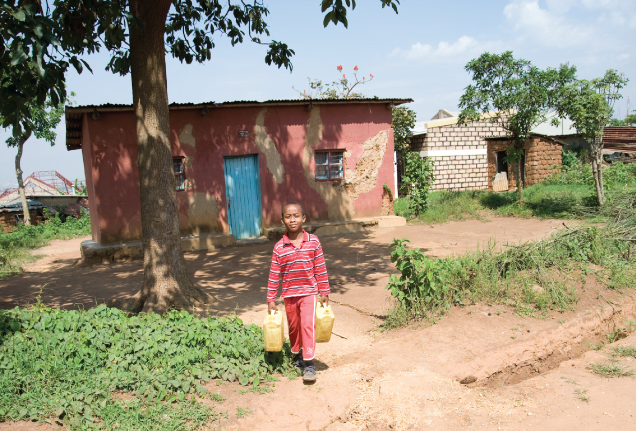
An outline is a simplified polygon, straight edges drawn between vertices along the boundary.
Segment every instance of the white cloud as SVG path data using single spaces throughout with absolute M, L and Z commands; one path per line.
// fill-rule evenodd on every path
M 408 49 L 396 48 L 391 52 L 390 56 L 395 57 L 403 57 L 410 60 L 420 60 L 424 59 L 436 61 L 463 61 L 468 59 L 475 55 L 488 50 L 498 50 L 502 44 L 497 42 L 480 43 L 472 37 L 464 35 L 454 42 L 440 41 L 435 48 L 430 44 L 423 44 L 420 42 L 415 43 Z
M 504 7 L 504 15 L 512 26 L 520 41 L 524 42 L 528 41 L 537 42 L 550 48 L 562 48 L 585 47 L 589 50 L 605 50 L 621 43 L 620 34 L 630 28 L 636 27 L 636 0 L 513 0 Z
M 590 38 L 590 29 L 586 26 L 567 22 L 562 13 L 569 11 L 572 3 L 558 8 L 559 12 L 541 8 L 537 0 L 515 0 L 504 7 L 504 15 L 513 25 L 518 34 L 524 39 L 533 39 L 547 45 L 562 48 L 588 43 Z

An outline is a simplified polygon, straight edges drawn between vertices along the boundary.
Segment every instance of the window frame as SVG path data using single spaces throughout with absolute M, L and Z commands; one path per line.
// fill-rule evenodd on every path
M 335 181 L 341 181 L 345 180 L 346 170 L 346 164 L 345 155 L 346 149 L 323 149 L 319 150 L 314 150 L 314 161 L 316 161 L 316 154 L 321 153 L 327 153 L 327 165 L 320 165 L 315 162 L 315 170 L 314 174 L 316 182 Z M 342 166 L 342 177 L 336 178 L 331 178 L 331 166 Z M 317 171 L 319 166 L 327 166 L 327 170 L 329 178 L 317 178 Z M 342 153 L 342 164 L 331 164 L 331 153 Z
M 183 156 L 173 156 L 173 173 L 175 177 L 175 191 L 179 192 L 181 191 L 185 191 L 186 189 L 186 181 L 184 161 L 185 157 Z M 176 162 L 180 163 L 181 167 L 181 172 L 179 173 L 175 173 L 174 170 L 174 166 L 175 162 Z M 183 188 L 178 188 L 177 185 L 176 179 L 180 177 L 182 180 Z

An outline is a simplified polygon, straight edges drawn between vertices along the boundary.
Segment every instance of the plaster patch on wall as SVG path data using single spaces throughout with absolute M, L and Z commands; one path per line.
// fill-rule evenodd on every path
M 188 223 L 190 227 L 191 234 L 197 235 L 220 230 L 217 224 L 218 212 L 218 205 L 216 197 L 203 192 L 190 194 L 188 197 Z
M 193 128 L 192 124 L 187 124 L 182 130 L 179 135 L 179 143 L 184 144 L 194 148 L 196 147 L 196 143 L 194 138 L 192 134 Z
M 186 156 L 184 159 L 183 163 L 185 167 L 191 167 L 194 161 L 194 157 Z
M 284 179 L 285 170 L 281 160 L 280 154 L 274 141 L 270 138 L 265 129 L 265 116 L 267 109 L 265 108 L 260 111 L 256 119 L 256 123 L 254 127 L 255 140 L 255 144 L 265 156 L 268 170 L 273 176 L 275 180 L 278 184 L 282 184 Z
M 309 162 L 315 157 L 313 148 L 322 138 L 322 123 L 319 106 L 315 106 L 312 110 L 306 127 L 305 144 L 302 162 L 305 175 L 309 186 L 318 192 L 327 205 L 329 220 L 334 221 L 346 220 L 354 218 L 355 214 L 353 203 L 361 193 L 369 192 L 376 186 L 378 171 L 383 161 L 387 146 L 389 135 L 388 131 L 382 131 L 364 142 L 362 154 L 356 164 L 355 170 L 347 169 L 344 181 L 329 181 L 319 182 L 315 181 L 315 174 L 309 170 Z M 349 157 L 352 153 L 346 150 L 345 157 Z

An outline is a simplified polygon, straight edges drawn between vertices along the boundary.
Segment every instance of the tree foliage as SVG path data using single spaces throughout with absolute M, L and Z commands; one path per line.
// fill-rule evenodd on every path
M 419 215 L 425 212 L 428 204 L 428 193 L 434 181 L 434 166 L 432 160 L 426 158 L 422 158 L 418 152 L 410 152 L 406 157 L 405 172 L 402 178 L 403 190 L 409 198 L 409 209 L 411 214 Z
M 602 78 L 598 78 L 591 80 L 576 80 L 561 87 L 554 104 L 560 116 L 566 116 L 571 119 L 577 131 L 590 145 L 593 175 L 599 204 L 603 205 L 605 201 L 602 170 L 602 139 L 603 129 L 608 123 L 613 112 L 613 107 L 616 101 L 622 97 L 620 91 L 626 84 L 628 80 L 624 75 L 610 68 Z
M 392 108 L 392 126 L 394 133 L 394 144 L 399 160 L 404 160 L 409 150 L 409 143 L 411 135 L 411 129 L 415 126 L 416 114 L 413 110 L 403 106 L 397 106 Z
M 577 69 L 563 64 L 557 69 L 542 70 L 523 59 L 515 59 L 511 50 L 500 54 L 484 53 L 479 57 L 470 61 L 464 68 L 472 75 L 473 83 L 465 88 L 465 92 L 461 97 L 459 106 L 462 110 L 460 114 L 458 124 L 464 124 L 489 118 L 490 122 L 498 124 L 507 131 L 514 142 L 513 146 L 507 153 L 508 160 L 516 167 L 517 188 L 519 192 L 519 201 L 522 205 L 522 183 L 520 162 L 523 157 L 523 147 L 533 127 L 548 120 L 549 109 L 558 89 L 563 85 L 573 80 Z M 558 123 L 558 119 L 552 118 L 553 123 Z

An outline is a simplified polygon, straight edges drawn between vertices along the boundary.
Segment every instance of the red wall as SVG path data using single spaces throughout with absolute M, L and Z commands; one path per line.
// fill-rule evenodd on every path
M 320 105 L 311 111 L 302 106 L 268 106 L 264 115 L 265 130 L 274 143 L 284 169 L 280 184 L 269 171 L 267 155 L 256 145 L 255 124 L 264 107 L 211 108 L 206 116 L 198 109 L 170 110 L 170 125 L 174 156 L 185 156 L 186 191 L 177 191 L 182 233 L 228 232 L 223 157 L 253 154 L 259 154 L 263 226 L 279 225 L 281 205 L 288 200 L 300 200 L 306 208 L 308 221 L 377 216 L 381 215 L 383 183 L 393 188 L 393 136 L 391 128 L 391 110 L 380 104 Z M 132 111 L 120 112 L 101 112 L 97 121 L 85 114 L 82 145 L 93 228 L 93 238 L 102 244 L 123 242 L 141 238 L 140 207 L 135 118 Z M 324 149 L 345 149 L 347 170 L 355 171 L 363 151 L 363 143 L 379 134 L 387 139 L 384 154 L 374 154 L 377 176 L 366 180 L 364 193 L 355 193 L 355 185 L 348 185 L 344 182 L 315 184 L 313 150 Z M 322 138 L 305 152 L 308 123 L 313 114 L 312 121 L 321 121 Z M 350 206 L 354 211 L 338 215 L 333 203 L 353 190 L 356 197 Z M 189 145 L 187 137 L 180 139 L 183 131 L 191 126 L 194 145 Z M 205 227 L 200 224 L 201 214 L 215 214 L 206 219 Z M 247 137 L 239 136 L 241 130 L 249 131 Z M 195 223 L 191 222 L 194 212 L 199 214 Z

